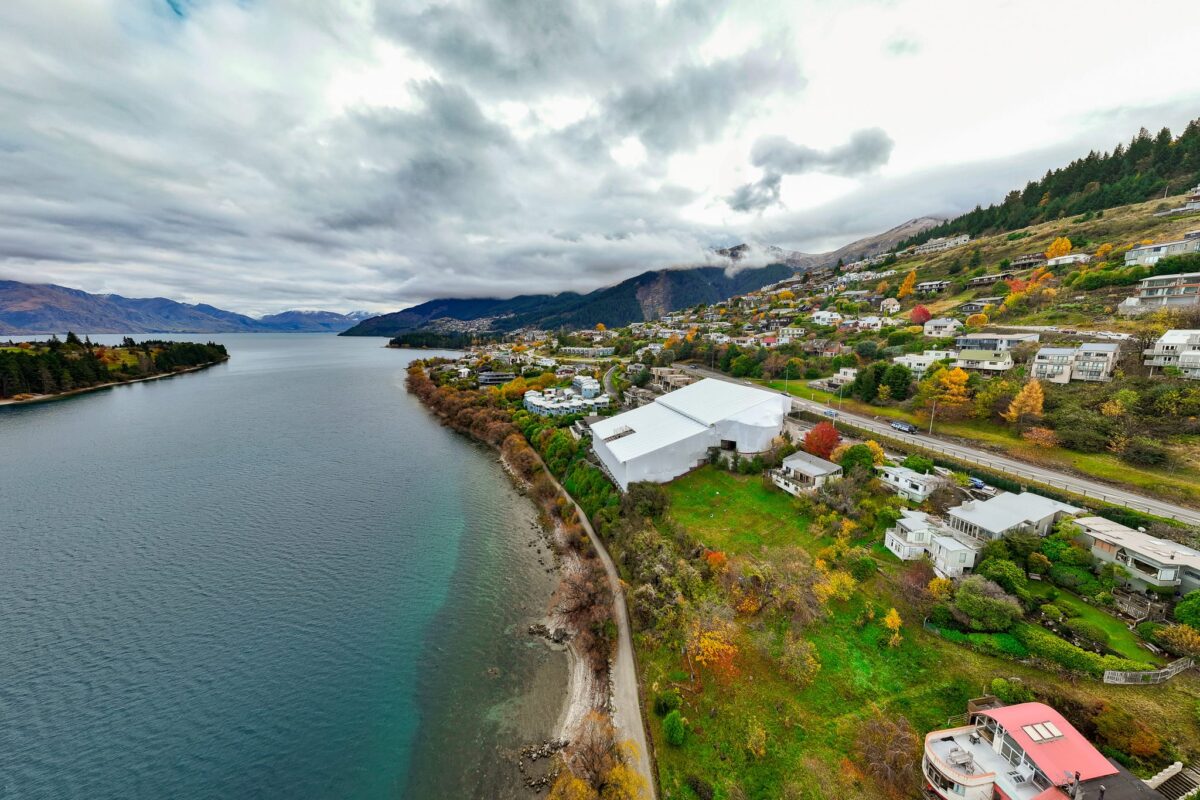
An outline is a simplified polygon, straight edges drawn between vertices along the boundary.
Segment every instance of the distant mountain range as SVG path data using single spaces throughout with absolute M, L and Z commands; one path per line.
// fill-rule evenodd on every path
M 324 311 L 287 311 L 257 319 L 204 304 L 190 305 L 163 298 L 128 298 L 117 295 L 98 295 L 51 284 L 32 284 L 0 280 L 0 336 L 64 333 L 69 330 L 79 333 L 213 333 L 240 332 L 341 332 L 370 316 L 366 311 L 347 315 Z
M 768 247 L 761 249 L 746 243 L 717 252 L 735 263 L 745 260 L 777 262 L 762 267 L 741 269 L 732 273 L 721 267 L 698 267 L 646 272 L 615 285 L 584 294 L 569 292 L 556 295 L 524 295 L 511 298 L 437 299 L 404 310 L 366 319 L 341 334 L 349 336 L 393 336 L 424 329 L 447 331 L 509 331 L 524 327 L 549 329 L 591 327 L 600 322 L 612 328 L 656 318 L 665 313 L 703 303 L 714 303 L 788 278 L 796 273 L 833 266 L 840 260 L 847 262 L 889 250 L 899 242 L 943 221 L 933 217 L 922 217 L 827 253 L 808 254 Z

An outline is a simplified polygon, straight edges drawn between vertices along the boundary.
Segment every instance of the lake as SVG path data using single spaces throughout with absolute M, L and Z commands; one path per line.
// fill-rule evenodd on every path
M 200 372 L 0 411 L 0 798 L 523 798 L 512 754 L 521 745 L 551 737 L 566 692 L 567 658 L 525 632 L 546 610 L 554 583 L 530 503 L 513 490 L 494 453 L 440 426 L 404 389 L 405 366 L 423 353 L 385 349 L 384 340 L 312 334 L 232 334 L 137 337 L 220 341 L 230 349 L 231 361 Z

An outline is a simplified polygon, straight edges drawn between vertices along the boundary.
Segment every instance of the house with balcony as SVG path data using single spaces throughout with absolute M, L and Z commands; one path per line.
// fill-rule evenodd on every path
M 957 357 L 952 363 L 953 367 L 969 370 L 975 370 L 987 372 L 1001 372 L 1009 370 L 1015 365 L 1011 353 L 1007 351 L 964 350 L 959 352 Z
M 784 459 L 779 468 L 771 470 L 769 474 L 774 484 L 785 492 L 794 495 L 816 490 L 830 480 L 841 477 L 843 471 L 841 466 L 803 451 L 799 451 Z
M 935 491 L 946 482 L 946 478 L 934 473 L 926 474 L 901 466 L 878 466 L 877 471 L 880 482 L 887 488 L 903 498 L 918 503 L 924 502 Z
M 905 509 L 901 511 L 901 516 L 893 527 L 885 531 L 885 546 L 901 560 L 910 561 L 927 557 L 931 560 L 935 573 L 940 577 L 953 579 L 960 578 L 971 573 L 983 546 L 982 542 L 970 538 L 949 528 L 942 522 L 923 512 Z
M 1152 536 L 1144 532 L 1101 517 L 1082 517 L 1071 521 L 1079 528 L 1078 541 L 1089 549 L 1093 556 L 1102 562 L 1120 564 L 1127 572 L 1126 585 L 1138 590 L 1176 588 L 1181 595 L 1200 588 L 1200 551 L 1182 544 Z
M 1021 333 L 1007 334 L 991 332 L 978 332 L 980 333 L 962 334 L 956 337 L 955 346 L 961 350 L 1008 350 L 1024 344 L 1037 344 L 1040 340 L 1040 334 L 1034 333 Z
M 1155 343 L 1153 347 L 1143 351 L 1145 366 L 1164 368 L 1170 367 L 1178 369 L 1185 378 L 1200 379 L 1200 330 L 1171 329 L 1162 335 Z
M 901 305 L 898 299 L 892 298 L 885 298 L 880 302 L 879 309 L 883 314 L 892 315 L 900 311 Z
M 968 287 L 973 288 L 992 285 L 1003 280 L 1009 280 L 1016 276 L 1014 271 L 1003 271 L 998 273 L 977 276 L 968 280 L 966 284 Z M 1038 263 L 1044 263 L 1045 259 L 1040 254 Z M 1015 262 L 1013 266 L 1018 266 Z
M 1125 315 L 1138 315 L 1164 308 L 1184 308 L 1200 305 L 1200 271 L 1180 274 L 1154 276 L 1140 280 L 1137 294 L 1124 300 L 1117 308 L 1118 313 Z
M 970 241 L 970 234 L 960 234 L 955 236 L 934 238 L 918 246 L 914 249 L 914 253 L 918 255 L 940 252 L 963 245 Z
M 918 294 L 934 294 L 944 292 L 949 286 L 951 281 L 945 280 L 934 280 L 917 283 L 914 288 Z
M 953 335 L 963 328 L 963 323 L 956 319 L 950 318 L 935 318 L 925 322 L 923 328 L 923 336 L 930 338 L 943 338 Z
M 976 540 L 987 541 L 1001 538 L 1014 531 L 1030 531 L 1043 536 L 1050 532 L 1057 521 L 1063 518 L 1079 514 L 1083 509 L 1029 492 L 1001 493 L 984 501 L 970 500 L 948 511 L 947 515 L 949 527 Z
M 823 310 L 818 310 L 811 313 L 811 319 L 814 324 L 824 326 L 840 324 L 843 318 L 841 314 L 835 311 Z
M 1065 266 L 1090 263 L 1093 257 L 1091 255 L 1083 253 L 1074 253 L 1047 259 L 1046 264 L 1047 268 L 1052 268 L 1060 266 Z
M 1038 351 L 1031 363 L 1031 377 L 1057 384 L 1066 384 L 1073 380 L 1086 381 L 1107 381 L 1111 379 L 1119 354 L 1119 345 L 1115 343 L 1090 342 L 1083 344 L 1076 348 L 1044 347 Z
M 909 368 L 915 379 L 919 380 L 935 362 L 957 358 L 958 352 L 949 350 L 927 350 L 919 354 L 906 354 L 892 358 L 893 363 L 900 364 Z
M 999 306 L 1004 298 L 998 297 L 985 297 L 973 299 L 962 304 L 958 307 L 958 311 L 965 314 L 969 314 L 982 313 L 987 306 Z
M 1181 240 L 1138 246 L 1127 251 L 1125 258 L 1125 266 L 1152 266 L 1165 257 L 1196 253 L 1200 253 L 1200 231 L 1193 231 L 1188 233 Z
M 1003 706 L 990 697 L 990 702 L 972 701 L 963 725 L 930 732 L 925 738 L 922 768 L 927 790 L 943 800 L 1099 800 L 1165 800 L 1165 796 L 1101 753 L 1053 707 L 1034 702 Z

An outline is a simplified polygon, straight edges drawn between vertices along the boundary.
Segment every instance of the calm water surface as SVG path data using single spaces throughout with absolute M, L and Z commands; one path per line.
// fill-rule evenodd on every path
M 438 426 L 403 389 L 404 367 L 416 354 L 384 349 L 381 341 L 309 334 L 208 336 L 229 346 L 232 361 L 199 373 L 108 390 L 41 405 L 0 408 L 0 798 L 521 798 L 510 755 L 520 744 L 550 736 L 563 701 L 567 661 L 523 633 L 545 610 L 553 582 L 531 546 L 532 509 L 508 484 L 492 453 Z

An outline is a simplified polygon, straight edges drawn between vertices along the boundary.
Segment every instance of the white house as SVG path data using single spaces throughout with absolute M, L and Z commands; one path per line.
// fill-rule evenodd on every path
M 956 351 L 927 350 L 920 354 L 906 354 L 893 358 L 893 363 L 900 364 L 909 368 L 915 378 L 919 380 L 932 365 L 939 361 L 956 358 L 958 354 Z
M 825 326 L 828 325 L 836 325 L 840 323 L 843 318 L 841 314 L 835 311 L 823 310 L 819 310 L 811 313 L 811 319 L 814 324 Z
M 931 338 L 942 338 L 952 335 L 963 328 L 963 323 L 956 319 L 950 318 L 936 318 L 931 319 L 924 323 L 923 330 L 923 336 Z
M 1138 294 L 1123 301 L 1117 311 L 1122 314 L 1142 314 L 1161 308 L 1182 308 L 1200 305 L 1200 272 L 1153 276 L 1140 280 Z
M 946 280 L 934 280 L 917 283 L 914 288 L 918 294 L 929 294 L 940 293 L 950 286 L 950 281 Z
M 1036 354 L 1031 364 L 1031 377 L 1057 384 L 1066 384 L 1073 380 L 1088 381 L 1107 381 L 1111 379 L 1119 353 L 1119 344 L 1092 342 L 1083 344 L 1076 348 L 1043 347 Z
M 1014 348 L 1024 344 L 1034 344 L 1040 342 L 1040 333 L 1027 333 L 1007 334 L 987 332 L 980 333 L 963 334 L 956 337 L 955 346 L 961 350 L 1005 350 Z
M 1047 259 L 1046 266 L 1052 268 L 1057 266 L 1089 263 L 1092 259 L 1092 256 L 1084 253 L 1074 253 Z
M 1200 551 L 1172 541 L 1158 538 L 1101 517 L 1083 517 L 1072 521 L 1080 530 L 1080 540 L 1098 560 L 1123 566 L 1128 574 L 1127 583 L 1136 589 L 1177 587 L 1181 595 L 1200 588 Z
M 957 358 L 952 362 L 952 366 L 958 368 L 991 372 L 1000 372 L 1009 370 L 1015 365 L 1010 351 L 994 351 L 964 350 L 959 352 Z
M 711 449 L 718 448 L 748 455 L 764 452 L 781 432 L 785 416 L 790 409 L 791 399 L 783 394 L 715 379 L 705 379 L 661 396 L 644 406 L 594 423 L 592 446 L 596 455 L 616 484 L 624 491 L 630 483 L 641 481 L 667 482 L 704 463 Z
M 938 576 L 944 578 L 960 578 L 972 571 L 982 548 L 982 543 L 968 538 L 959 533 L 953 531 L 933 536 L 929 550 L 929 557 Z
M 1080 513 L 1082 509 L 1029 492 L 1001 493 L 985 501 L 968 501 L 948 511 L 948 522 L 951 528 L 970 537 L 984 541 L 1001 538 L 1011 532 L 1019 530 L 1029 530 L 1045 536 L 1060 518 Z
M 945 483 L 945 479 L 936 474 L 924 474 L 902 466 L 881 466 L 877 468 L 880 481 L 888 488 L 900 496 L 911 501 L 919 503 L 924 501 L 940 486 Z
M 802 492 L 810 491 L 820 488 L 826 481 L 842 476 L 842 466 L 802 451 L 798 451 L 784 459 L 780 467 L 770 471 L 772 480 L 776 486 L 792 495 L 798 495 Z
M 1144 351 L 1145 365 L 1151 367 L 1171 367 L 1179 369 L 1185 378 L 1200 379 L 1200 330 L 1173 329 L 1166 332 L 1155 343 L 1154 347 Z
M 938 530 L 938 524 L 924 512 L 903 509 L 895 525 L 885 531 L 885 547 L 903 561 L 918 560 L 927 554 L 933 536 Z
M 938 576 L 945 578 L 959 578 L 972 572 L 983 544 L 948 528 L 940 521 L 923 512 L 905 509 L 901 511 L 901 517 L 894 526 L 885 532 L 885 546 L 900 559 L 908 561 L 929 557 Z
M 901 305 L 898 299 L 892 298 L 885 298 L 880 303 L 880 310 L 882 314 L 892 315 L 900 311 Z

